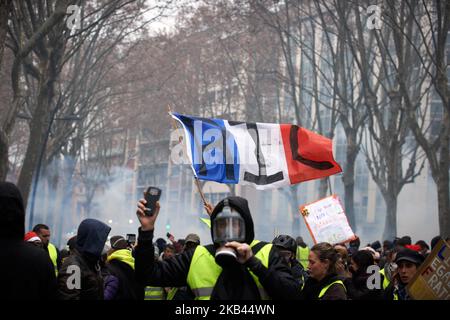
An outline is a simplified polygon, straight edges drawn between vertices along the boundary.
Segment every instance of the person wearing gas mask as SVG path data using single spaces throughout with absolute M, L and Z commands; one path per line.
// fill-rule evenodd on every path
M 300 288 L 289 268 L 279 255 L 276 249 L 270 244 L 254 240 L 254 233 L 253 222 L 246 199 L 239 197 L 230 197 L 220 201 L 211 213 L 211 232 L 213 244 L 205 246 L 198 245 L 194 250 L 188 250 L 179 255 L 163 261 L 154 261 L 152 241 L 155 222 L 159 213 L 159 203 L 154 216 L 145 216 L 145 200 L 139 200 L 137 214 L 141 224 L 139 229 L 138 244 L 135 251 L 136 267 L 135 271 L 137 279 L 144 285 L 171 287 L 189 286 L 195 296 L 195 300 L 227 300 L 294 299 L 299 296 Z

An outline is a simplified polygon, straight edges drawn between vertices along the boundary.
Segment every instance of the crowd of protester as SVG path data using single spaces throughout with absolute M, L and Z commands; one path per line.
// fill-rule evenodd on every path
M 20 192 L 13 183 L 0 182 L 0 223 L 2 230 L 0 236 L 6 245 L 0 254 L 8 298 L 13 299 L 109 300 L 179 300 L 210 299 L 219 300 L 288 299 L 311 300 L 411 300 L 407 287 L 419 268 L 441 237 L 435 236 L 429 245 L 425 240 L 412 241 L 411 237 L 405 236 L 381 242 L 377 241 L 362 247 L 359 238 L 347 243 L 334 244 L 318 243 L 310 247 L 299 237 L 295 238 L 289 235 L 279 235 L 270 242 L 256 240 L 253 228 L 253 220 L 246 199 L 239 197 L 229 197 L 219 202 L 216 206 L 206 205 L 211 219 L 211 240 L 205 241 L 210 245 L 202 245 L 198 235 L 192 233 L 177 241 L 173 235 L 168 234 L 168 241 L 161 238 L 153 239 L 155 222 L 160 210 L 159 203 L 157 213 L 152 216 L 145 215 L 145 200 L 140 200 L 136 213 L 141 224 L 136 242 L 127 240 L 123 235 L 110 235 L 111 228 L 106 224 L 95 219 L 84 219 L 78 227 L 76 236 L 69 239 L 66 246 L 59 251 L 51 242 L 51 230 L 46 224 L 38 224 L 30 231 L 25 231 L 25 210 Z M 221 230 L 235 235 L 221 243 Z M 379 281 L 373 281 L 374 269 Z M 226 222 L 231 222 L 226 228 L 220 229 Z

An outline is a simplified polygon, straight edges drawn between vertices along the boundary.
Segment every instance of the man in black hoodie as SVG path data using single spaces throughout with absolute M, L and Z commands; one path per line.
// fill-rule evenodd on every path
M 22 197 L 19 190 L 14 184 L 7 182 L 0 182 L 0 239 L 3 245 L 0 251 L 0 273 L 2 276 L 2 290 L 4 298 L 8 299 L 47 300 L 56 298 L 56 280 L 53 266 L 48 256 L 44 250 L 23 241 L 25 230 L 25 212 Z
M 103 300 L 103 281 L 101 273 L 100 263 L 101 254 L 111 228 L 102 222 L 94 219 L 85 219 L 80 224 L 78 228 L 75 248 L 73 253 L 65 259 L 58 275 L 58 288 L 59 298 L 63 300 Z
M 271 244 L 254 240 L 254 234 L 253 223 L 247 201 L 240 197 L 230 197 L 221 201 L 214 209 L 211 215 L 211 233 L 213 242 L 216 236 L 214 232 L 217 222 L 217 217 L 224 210 L 224 201 L 228 202 L 234 214 L 238 214 L 242 218 L 245 231 L 245 240 L 241 242 L 232 241 L 225 244 L 226 248 L 234 249 L 237 255 L 236 262 L 219 265 L 215 257 L 220 245 L 216 243 L 206 246 L 197 246 L 195 250 L 189 250 L 164 261 L 153 261 L 154 249 L 152 244 L 154 225 L 159 212 L 159 204 L 154 216 L 145 216 L 145 200 L 139 200 L 137 214 L 142 226 L 139 230 L 138 245 L 135 249 L 136 277 L 144 285 L 164 287 L 180 287 L 188 285 L 197 299 L 208 300 L 256 300 L 269 298 L 276 299 L 296 299 L 300 292 L 300 287 L 292 275 L 288 267 Z

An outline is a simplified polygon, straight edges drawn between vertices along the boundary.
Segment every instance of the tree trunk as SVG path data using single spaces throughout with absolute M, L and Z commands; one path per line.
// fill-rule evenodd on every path
M 11 9 L 11 5 L 12 1 L 10 0 L 0 0 L 0 72 L 2 67 L 3 55 L 4 49 L 7 32 L 8 26 L 9 16 Z
M 436 180 L 438 199 L 439 221 L 439 231 L 441 236 L 446 237 L 450 237 L 450 193 L 449 180 L 450 152 L 449 148 L 450 144 L 450 114 L 443 108 L 444 117 L 442 124 L 445 128 L 446 134 L 445 134 L 442 142 L 439 157 L 439 169 L 438 176 Z
M 291 201 L 290 201 L 292 212 L 293 221 L 292 225 L 292 229 L 291 233 L 292 237 L 300 236 L 301 230 L 301 224 L 300 220 L 301 218 L 298 210 L 299 202 L 297 193 L 298 189 L 298 186 L 292 186 L 290 189 L 291 197 Z
M 58 198 L 59 193 L 58 192 L 59 187 L 63 179 L 64 172 L 59 160 L 53 159 L 51 163 L 42 168 L 44 169 L 41 174 L 42 178 L 39 180 L 42 181 L 45 176 L 47 181 L 48 187 L 48 201 L 46 222 L 50 225 L 55 229 L 55 218 L 57 214 L 56 206 L 56 202 Z M 54 229 L 52 237 L 56 234 Z
M 2 66 L 4 47 L 5 42 L 7 33 L 8 25 L 9 15 L 11 8 L 11 0 L 0 0 L 0 72 Z M 8 167 L 8 153 L 9 145 L 7 135 L 3 127 L 0 130 L 0 181 L 5 181 L 6 179 Z
M 49 85 L 45 76 L 40 82 L 40 90 L 36 108 L 31 122 L 30 133 L 30 137 L 17 185 L 22 194 L 25 208 L 26 208 L 33 178 L 41 153 L 44 152 L 43 146 L 47 132 L 45 124 L 48 124 L 49 106 L 49 94 L 48 89 Z
M 85 210 L 86 214 L 85 218 L 91 218 L 91 215 L 93 207 L 93 200 L 96 193 L 96 187 L 91 186 L 89 187 L 91 191 L 86 193 Z
M 7 176 L 8 168 L 8 152 L 9 146 L 8 139 L 4 131 L 0 128 L 0 181 L 5 181 Z
M 386 204 L 386 215 L 385 226 L 382 240 L 388 240 L 392 241 L 397 235 L 397 196 L 390 193 L 383 196 Z
M 356 133 L 347 132 L 346 162 L 345 167 L 342 178 L 344 186 L 345 194 L 345 210 L 349 223 L 353 230 L 357 229 L 356 228 L 356 219 L 354 209 L 354 196 L 355 174 L 355 164 L 358 153 L 358 149 L 356 141 Z
M 438 199 L 439 221 L 439 234 L 445 238 L 450 237 L 450 217 L 449 184 L 449 180 L 448 171 L 447 169 L 446 177 L 441 177 L 437 185 Z M 443 171 L 441 175 L 445 175 Z
M 344 194 L 345 208 L 345 212 L 352 230 L 356 230 L 356 219 L 354 209 L 354 174 L 355 168 L 354 163 L 346 166 L 346 170 L 343 177 L 344 184 L 344 188 L 345 196 Z
M 325 179 L 321 179 L 319 183 L 319 199 L 321 199 L 327 196 L 328 188 L 328 178 L 323 178 Z
M 63 177 L 61 185 L 63 189 L 63 195 L 60 200 L 58 205 L 56 207 L 57 211 L 53 212 L 53 216 L 58 216 L 58 222 L 55 234 L 56 235 L 55 239 L 56 243 L 64 244 L 63 238 L 65 226 L 67 225 L 67 220 L 69 215 L 71 215 L 72 200 L 73 186 L 73 178 L 77 161 L 76 158 L 71 156 L 65 158 L 63 162 Z
M 40 62 L 39 68 L 40 76 L 38 86 L 39 90 L 38 93 L 36 109 L 34 110 L 30 128 L 30 137 L 22 169 L 19 177 L 18 186 L 21 191 L 26 206 L 32 181 L 36 168 L 40 166 L 42 160 L 53 119 L 57 111 L 57 105 L 51 111 L 51 107 L 54 95 L 54 85 L 61 71 L 61 62 L 64 51 L 64 24 L 60 21 L 64 15 L 68 1 L 62 1 L 57 3 L 57 7 L 56 11 L 63 14 L 58 20 L 53 31 L 56 36 L 51 38 L 46 49 L 47 54 L 42 54 L 38 57 Z M 37 172 L 37 178 L 39 178 L 39 172 Z

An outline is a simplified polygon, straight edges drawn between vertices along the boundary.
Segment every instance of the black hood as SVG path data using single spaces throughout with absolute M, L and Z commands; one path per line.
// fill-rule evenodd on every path
M 25 232 L 25 213 L 23 201 L 20 191 L 15 185 L 9 182 L 0 182 L 0 239 L 8 239 L 23 240 Z
M 107 240 L 108 235 L 111 229 L 109 226 L 100 221 L 93 219 L 84 219 L 80 224 L 78 228 L 76 242 L 76 246 L 78 251 L 82 254 L 87 254 L 94 257 L 99 258 L 101 254 Z
M 248 205 L 248 201 L 241 197 L 234 196 L 226 198 L 229 202 L 230 207 L 236 210 L 240 214 L 243 219 L 245 223 L 245 243 L 250 245 L 254 238 L 254 227 L 253 222 L 250 211 Z M 213 239 L 212 229 L 213 231 L 214 221 L 216 217 L 222 210 L 224 206 L 224 198 L 216 205 L 212 213 L 210 218 L 211 222 L 211 236 Z

